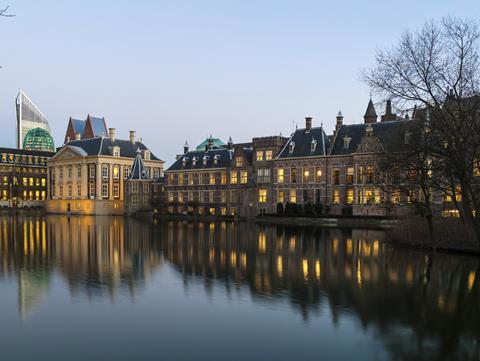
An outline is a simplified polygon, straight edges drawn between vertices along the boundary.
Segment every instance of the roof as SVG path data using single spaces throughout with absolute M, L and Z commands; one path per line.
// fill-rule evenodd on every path
M 220 148 L 213 148 L 215 149 L 199 151 L 201 150 L 190 151 L 182 155 L 169 167 L 167 171 L 178 170 L 193 170 L 198 169 L 221 168 L 229 167 L 234 156 L 234 149 Z M 205 158 L 205 164 L 203 163 Z
M 211 138 L 211 139 L 213 142 L 213 146 L 216 147 L 224 146 L 225 144 L 223 141 L 218 138 Z M 196 150 L 203 150 L 206 148 L 204 147 L 208 145 L 209 138 L 206 139 L 196 147 Z
M 86 121 L 84 120 L 75 119 L 71 118 L 71 122 L 75 134 L 80 133 L 82 137 L 84 132 Z
M 75 140 L 71 140 L 63 146 L 74 146 L 82 149 L 89 155 L 112 155 L 112 149 L 116 146 L 120 148 L 120 157 L 135 158 L 137 153 L 137 149 L 144 150 L 148 150 L 148 148 L 141 142 L 132 143 L 128 140 L 114 139 L 116 140 L 112 142 L 111 138 L 97 137 L 96 138 Z M 150 160 L 159 161 L 161 160 L 150 151 Z
M 140 149 L 141 148 L 137 148 L 136 154 L 128 180 L 147 180 L 149 179 L 147 175 L 144 167 L 144 163 L 142 157 L 142 153 Z
M 89 117 L 94 137 L 107 136 L 108 136 L 108 132 L 104 119 L 102 118 L 90 116 Z
M 373 130 L 373 136 L 377 137 L 385 150 L 394 150 L 396 144 L 403 144 L 399 137 L 402 139 L 407 128 L 411 123 L 410 121 L 398 120 L 396 121 L 390 121 L 367 124 L 362 124 L 342 125 L 337 134 L 333 145 L 330 154 L 335 155 L 350 154 L 355 152 L 363 137 L 365 136 L 367 127 L 371 126 Z M 345 147 L 345 138 L 349 138 L 348 147 Z
M 329 140 L 323 128 L 324 127 L 315 127 L 308 131 L 304 128 L 296 130 L 292 135 L 278 155 L 277 158 L 285 158 L 308 157 L 326 155 L 329 147 Z M 291 150 L 291 144 L 294 144 L 292 152 Z M 315 147 L 311 145 L 315 143 Z
M 24 155 L 28 155 L 44 157 L 52 157 L 55 153 L 56 152 L 47 151 L 31 150 L 12 148 L 5 148 L 1 147 L 0 149 L 0 153 L 15 154 Z
M 377 115 L 372 99 L 370 98 L 365 114 L 365 117 L 377 117 Z

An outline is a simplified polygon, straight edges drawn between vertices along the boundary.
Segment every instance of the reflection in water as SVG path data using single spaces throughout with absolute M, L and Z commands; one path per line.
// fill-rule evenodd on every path
M 23 318 L 49 289 L 53 274 L 59 274 L 66 282 L 72 297 L 107 297 L 114 302 L 119 290 L 126 289 L 133 300 L 139 287 L 148 287 L 148 279 L 156 272 L 161 272 L 162 259 L 175 269 L 187 290 L 193 284 L 201 284 L 212 297 L 220 285 L 233 298 L 232 291 L 239 288 L 248 288 L 255 302 L 265 303 L 272 307 L 286 300 L 308 322 L 325 309 L 337 325 L 344 318 L 356 318 L 364 330 L 371 329 L 393 359 L 475 359 L 479 357 L 478 338 L 480 334 L 480 264 L 478 258 L 426 253 L 392 248 L 382 243 L 382 231 L 269 227 L 221 222 L 209 223 L 171 222 L 156 224 L 106 217 L 48 217 L 44 218 L 0 218 L 0 274 L 5 278 L 17 278 L 19 311 Z

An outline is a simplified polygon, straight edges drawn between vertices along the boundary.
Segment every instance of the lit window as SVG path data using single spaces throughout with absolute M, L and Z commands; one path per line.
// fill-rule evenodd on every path
M 354 190 L 352 189 L 348 189 L 347 192 L 347 204 L 353 204 L 354 202 Z
M 227 183 L 227 179 L 226 172 L 221 172 L 221 184 L 224 185 Z
M 296 203 L 297 201 L 296 190 L 292 189 L 291 191 L 290 189 L 290 203 Z
M 316 174 L 315 172 L 316 176 L 315 174 L 316 180 L 316 182 L 321 182 L 322 170 L 320 168 L 316 168 Z
M 305 168 L 303 174 L 303 182 L 305 183 L 310 182 L 310 173 L 308 169 L 309 168 Z
M 243 157 L 239 156 L 237 157 L 236 157 L 235 161 L 236 167 L 242 167 L 243 165 Z
M 339 204 L 340 202 L 340 194 L 339 190 L 334 190 L 333 193 L 333 198 L 332 200 L 333 204 Z
M 284 191 L 278 191 L 277 202 L 280 203 L 284 203 Z
M 259 203 L 266 203 L 267 199 L 267 190 L 265 189 L 259 189 Z
M 273 156 L 273 151 L 271 150 L 266 150 L 265 153 L 265 160 L 272 160 Z
M 264 159 L 264 152 L 262 151 L 257 151 L 256 154 L 256 160 L 259 161 L 263 161 Z
M 118 179 L 119 177 L 119 168 L 118 166 L 114 166 L 113 169 L 113 177 L 114 179 Z
M 209 178 L 209 184 L 211 185 L 215 185 L 215 173 L 210 173 Z
M 282 168 L 278 168 L 277 171 L 277 182 L 280 183 L 284 183 L 284 169 Z
M 247 171 L 246 170 L 242 170 L 241 173 L 241 183 L 243 184 L 247 183 L 248 177 Z

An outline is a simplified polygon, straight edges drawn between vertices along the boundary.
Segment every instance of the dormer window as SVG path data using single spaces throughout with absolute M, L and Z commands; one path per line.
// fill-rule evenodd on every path
M 195 166 L 197 162 L 198 158 L 197 160 L 197 157 L 193 157 L 192 160 L 192 165 Z
M 188 157 L 184 157 L 182 160 L 182 165 L 185 167 L 188 162 L 189 158 Z
M 317 141 L 314 139 L 312 139 L 311 144 L 311 152 L 314 152 L 316 148 L 317 144 Z
M 410 144 L 410 141 L 411 135 L 410 131 L 407 131 L 404 135 L 404 144 L 406 145 Z
M 151 155 L 149 150 L 144 150 L 144 160 L 150 160 L 151 156 L 150 158 Z
M 203 159 L 203 165 L 206 165 L 208 161 L 209 157 L 210 156 L 204 156 Z
M 218 155 L 215 155 L 213 159 L 214 159 L 214 163 L 215 165 L 218 164 L 218 160 L 220 159 L 220 155 L 216 154 Z
M 345 136 L 343 140 L 344 142 L 344 149 L 348 149 L 350 144 L 351 138 L 346 136 Z
M 120 157 L 120 147 L 116 146 L 114 146 L 112 150 L 112 155 L 115 157 Z
M 292 141 L 289 145 L 289 152 L 292 153 L 293 153 L 295 147 L 295 143 L 293 142 Z

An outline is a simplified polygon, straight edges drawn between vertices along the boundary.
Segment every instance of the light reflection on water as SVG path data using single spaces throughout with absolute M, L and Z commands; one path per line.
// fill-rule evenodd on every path
M 69 217 L 51 216 L 38 218 L 0 217 L 0 293 L 4 301 L 0 307 L 1 359 L 43 359 L 103 359 L 100 354 L 109 359 L 243 359 L 247 358 L 290 359 L 301 356 L 305 359 L 390 359 L 403 360 L 456 359 L 460 360 L 479 359 L 480 312 L 479 259 L 474 257 L 433 254 L 393 248 L 383 243 L 384 232 L 375 230 L 323 229 L 256 226 L 251 223 L 210 223 L 162 222 L 155 224 L 110 217 Z M 55 338 L 55 347 L 45 348 L 51 340 Z M 90 343 L 78 341 L 91 337 Z M 160 338 L 151 340 L 153 333 Z

